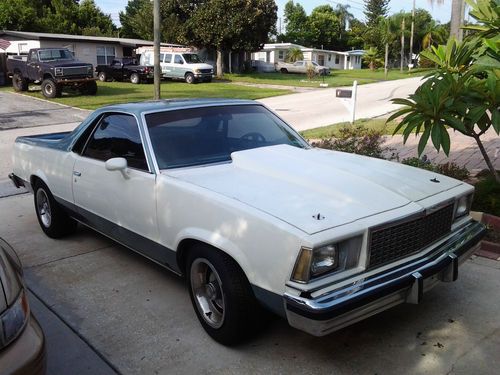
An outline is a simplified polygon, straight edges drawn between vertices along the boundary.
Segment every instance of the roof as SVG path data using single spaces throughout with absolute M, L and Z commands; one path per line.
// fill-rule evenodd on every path
M 281 49 L 286 48 L 298 48 L 302 50 L 300 51 L 307 52 L 312 52 L 333 53 L 343 55 L 362 55 L 366 52 L 363 50 L 339 51 L 331 50 L 327 50 L 316 48 L 310 48 L 295 44 L 291 43 L 270 43 L 264 45 L 262 51 L 271 50 Z
M 0 32 L 0 36 L 4 35 L 21 38 L 36 40 L 47 39 L 64 40 L 96 42 L 109 43 L 117 43 L 126 46 L 136 47 L 141 46 L 153 46 L 155 42 L 139 39 L 121 38 L 111 37 L 89 36 L 81 35 L 59 34 L 50 33 L 28 32 L 4 30 Z M 182 47 L 181 45 L 168 43 L 161 43 L 162 46 L 173 47 Z

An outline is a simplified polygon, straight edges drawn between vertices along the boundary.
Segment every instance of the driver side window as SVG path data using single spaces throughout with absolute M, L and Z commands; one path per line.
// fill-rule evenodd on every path
M 137 122 L 133 116 L 124 114 L 111 114 L 103 117 L 98 123 L 94 131 L 90 137 L 84 150 L 82 156 L 104 161 L 117 157 L 122 157 L 126 159 L 129 167 L 145 171 L 148 171 L 148 168 Z

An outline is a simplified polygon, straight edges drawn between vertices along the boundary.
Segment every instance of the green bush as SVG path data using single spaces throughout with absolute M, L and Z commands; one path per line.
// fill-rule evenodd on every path
M 383 134 L 380 130 L 369 129 L 361 125 L 349 126 L 340 127 L 336 137 L 326 138 L 311 144 L 315 147 L 351 153 L 384 159 L 387 154 L 391 153 L 394 149 L 383 146 L 385 139 Z M 389 158 L 394 160 L 394 154 Z
M 469 171 L 464 167 L 462 167 L 453 162 L 449 162 L 442 164 L 433 164 L 424 154 L 424 158 L 418 158 L 416 157 L 404 159 L 400 162 L 403 164 L 431 171 L 453 178 L 460 180 L 467 180 L 470 176 Z
M 487 177 L 480 180 L 475 186 L 475 190 L 474 199 L 472 205 L 472 210 L 484 212 L 490 214 L 497 216 L 500 216 L 500 184 L 496 183 L 495 179 L 489 174 Z

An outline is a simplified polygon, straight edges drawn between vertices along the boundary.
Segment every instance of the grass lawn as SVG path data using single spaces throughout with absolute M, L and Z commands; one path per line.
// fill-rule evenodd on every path
M 223 78 L 236 82 L 242 82 L 258 84 L 271 84 L 291 86 L 310 87 L 319 87 L 319 84 L 323 82 L 323 77 L 317 76 L 310 82 L 304 74 L 284 74 L 276 72 L 274 73 L 260 73 L 238 74 L 225 74 Z M 332 70 L 330 75 L 325 77 L 325 83 L 329 83 L 329 87 L 336 87 L 352 85 L 353 81 L 357 80 L 359 84 L 373 83 L 385 80 L 384 75 L 384 70 L 380 69 L 373 71 L 366 69 L 359 69 L 357 70 Z M 415 69 L 410 72 L 404 71 L 402 74 L 399 69 L 389 71 L 387 80 L 392 80 L 422 76 L 430 71 L 427 69 Z
M 338 129 L 344 126 L 351 126 L 349 122 L 345 122 L 328 126 L 311 129 L 300 132 L 303 137 L 307 139 L 318 139 L 335 137 L 338 133 Z M 397 125 L 395 121 L 392 121 L 386 124 L 386 118 L 376 118 L 374 119 L 364 119 L 356 120 L 354 125 L 362 125 L 367 128 L 371 129 L 380 130 L 383 134 L 388 135 L 392 135 L 394 130 Z M 402 133 L 402 130 L 397 133 Z
M 161 95 L 163 99 L 176 98 L 223 98 L 246 99 L 256 99 L 287 94 L 292 93 L 287 90 L 272 89 L 251 87 L 216 82 L 208 83 L 202 83 L 189 85 L 183 82 L 177 82 L 167 81 L 162 83 L 161 88 Z M 129 102 L 149 100 L 153 99 L 153 91 L 154 89 L 152 84 L 134 84 L 123 82 L 98 82 L 98 92 L 96 96 L 85 96 L 75 92 L 68 91 L 64 92 L 61 98 L 52 99 L 52 101 L 71 106 L 87 109 L 95 109 L 105 105 L 115 104 Z M 41 93 L 39 86 L 30 86 L 30 90 L 24 94 L 45 99 Z M 12 87 L 3 87 L 1 91 L 13 91 Z

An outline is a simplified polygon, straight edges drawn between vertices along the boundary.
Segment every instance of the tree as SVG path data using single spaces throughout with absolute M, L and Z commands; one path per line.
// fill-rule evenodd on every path
M 387 79 L 388 72 L 389 58 L 390 47 L 394 42 L 397 38 L 397 30 L 399 29 L 397 21 L 392 17 L 387 18 L 385 17 L 379 17 L 378 22 L 378 27 L 382 43 L 383 41 L 385 53 L 384 58 L 384 70 L 385 78 Z
M 364 8 L 365 8 L 364 12 L 367 22 L 366 22 L 368 26 L 373 26 L 377 25 L 379 17 L 383 17 L 387 16 L 389 0 L 365 0 Z
M 271 32 L 275 30 L 277 18 L 277 7 L 274 0 L 207 0 L 193 12 L 192 16 L 187 22 L 187 28 L 192 44 L 211 47 L 217 50 L 217 77 L 223 77 L 223 65 L 222 61 L 224 51 L 250 51 L 258 49 L 266 42 Z
M 125 10 L 119 13 L 119 17 L 121 25 L 120 34 L 121 37 L 130 38 L 145 38 L 141 31 L 136 28 L 136 24 L 138 23 L 138 19 L 143 12 L 143 8 L 147 8 L 152 11 L 152 7 L 149 7 L 151 2 L 148 0 L 129 0 L 128 4 L 126 5 Z M 152 28 L 153 26 L 151 22 L 151 31 L 146 32 L 148 35 L 152 35 Z M 151 20 L 152 18 L 150 13 L 148 18 Z M 145 23 L 143 22 L 139 22 L 140 24 Z
M 307 29 L 309 30 L 308 41 L 307 45 L 313 47 L 333 50 L 334 49 L 338 49 L 339 45 L 339 36 L 341 32 L 340 22 L 332 7 L 329 5 L 323 5 L 315 8 L 313 10 L 307 21 Z
M 307 23 L 308 17 L 303 7 L 298 3 L 296 4 L 291 0 L 285 4 L 284 11 L 284 18 L 286 26 L 286 31 L 284 39 L 292 43 L 300 44 L 302 45 L 306 44 L 307 38 Z
M 500 47 L 498 39 L 500 32 L 500 8 L 497 0 L 467 0 L 472 9 L 470 14 L 481 24 L 468 27 L 476 32 L 461 43 L 452 38 L 446 45 L 431 46 L 431 51 L 425 51 L 421 54 L 438 65 L 438 71 L 432 75 L 407 99 L 392 99 L 393 103 L 404 106 L 391 116 L 388 121 L 404 115 L 401 123 L 395 128 L 395 133 L 403 128 L 404 143 L 413 131 L 417 135 L 421 133 L 418 150 L 420 156 L 429 140 L 437 150 L 442 149 L 447 156 L 450 150 L 450 138 L 446 128 L 448 127 L 474 139 L 491 173 L 499 184 L 500 176 L 495 169 L 480 137 L 492 128 L 500 136 L 500 112 L 499 108 L 500 82 Z
M 291 47 L 287 52 L 286 57 L 286 61 L 290 63 L 293 63 L 300 60 L 303 60 L 303 53 L 300 48 L 295 47 Z
M 432 20 L 423 31 L 424 33 L 421 42 L 421 49 L 424 50 L 429 48 L 433 45 L 437 45 L 445 43 L 449 36 L 449 31 L 445 26 L 438 23 L 436 21 Z
M 337 44 L 339 50 L 343 50 L 347 49 L 349 41 L 349 37 L 350 35 L 348 29 L 350 26 L 352 29 L 352 24 L 355 19 L 353 15 L 349 11 L 350 6 L 342 4 L 337 4 L 334 10 L 335 15 L 337 16 L 340 27 L 340 31 Z
M 104 14 L 99 7 L 95 4 L 94 0 L 82 0 L 80 3 L 78 8 L 77 23 L 83 35 L 106 36 L 110 36 L 114 35 L 117 29 L 112 20 L 110 15 Z
M 371 47 L 371 48 L 367 50 L 363 56 L 363 59 L 365 63 L 369 66 L 370 70 L 374 71 L 381 63 L 378 52 L 376 48 Z
M 32 6 L 32 2 L 29 0 L 0 0 L 0 30 L 11 30 L 36 31 L 37 12 L 36 9 Z

